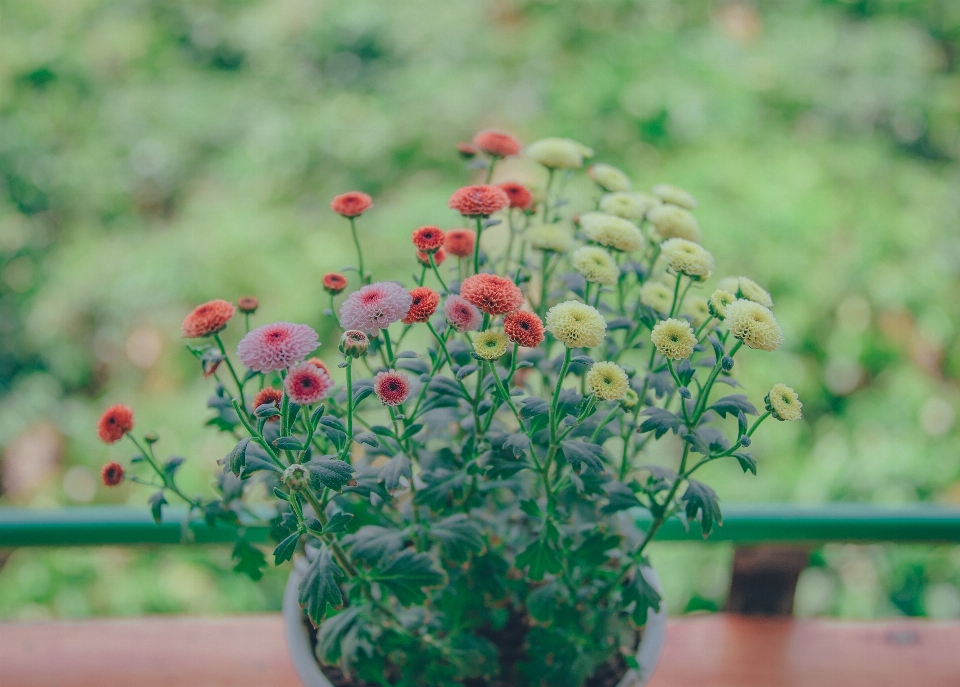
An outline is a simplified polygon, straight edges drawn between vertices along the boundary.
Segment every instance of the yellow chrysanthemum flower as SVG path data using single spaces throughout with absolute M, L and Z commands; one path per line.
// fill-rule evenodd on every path
M 673 238 L 661 243 L 661 256 L 675 272 L 681 273 L 695 280 L 703 280 L 711 275 L 714 265 L 713 256 L 708 251 L 698 244 L 688 240 L 679 238 Z
M 600 211 L 635 222 L 642 220 L 645 214 L 653 205 L 645 194 L 629 192 L 606 193 L 601 199 L 599 206 Z
M 774 418 L 781 421 L 791 421 L 800 419 L 802 414 L 802 404 L 797 393 L 791 388 L 781 383 L 777 383 L 771 390 L 765 398 L 766 409 L 771 412 Z
M 720 288 L 735 294 L 737 297 L 746 299 L 767 307 L 773 307 L 773 303 L 771 295 L 754 281 L 746 277 L 741 276 L 739 277 L 727 277 L 721 280 L 719 284 Z
M 642 286 L 639 293 L 641 303 L 648 306 L 661 313 L 668 313 L 673 303 L 673 290 L 664 284 L 654 281 L 649 281 Z
M 600 248 L 591 246 L 582 246 L 573 253 L 572 262 L 575 269 L 583 275 L 588 282 L 593 282 L 608 286 L 616 285 L 620 275 L 620 270 L 612 256 L 606 251 Z
M 593 157 L 594 151 L 588 147 L 570 139 L 562 138 L 545 138 L 530 144 L 525 151 L 527 157 L 549 168 L 558 169 L 573 169 L 582 167 L 585 158 Z
M 657 236 L 661 240 L 667 240 L 673 238 L 680 238 L 700 243 L 702 237 L 702 232 L 696 219 L 689 211 L 672 204 L 662 204 L 651 208 L 647 211 L 646 216 L 653 226 Z
M 654 327 L 651 333 L 651 340 L 661 354 L 670 359 L 677 360 L 688 358 L 692 353 L 697 342 L 697 339 L 689 323 L 684 320 L 671 318 L 660 322 Z
M 509 343 L 509 339 L 505 334 L 488 330 L 478 334 L 474 340 L 473 347 L 478 356 L 486 360 L 498 360 L 506 351 Z
M 633 410 L 639 402 L 639 395 L 632 388 L 628 388 L 621 400 L 621 406 L 627 410 Z
M 684 302 L 682 312 L 692 318 L 694 327 L 699 327 L 709 320 L 711 315 L 708 299 L 699 296 L 688 296 Z
M 599 187 L 608 192 L 630 191 L 631 187 L 631 182 L 628 176 L 621 170 L 611 165 L 603 163 L 596 163 L 589 168 L 587 172 L 590 177 Z
M 536 250 L 565 253 L 571 250 L 574 245 L 572 233 L 558 224 L 539 224 L 528 229 L 526 233 L 527 239 L 531 247 Z
M 629 388 L 628 376 L 624 370 L 614 362 L 604 361 L 594 363 L 587 374 L 586 381 L 589 387 L 598 398 L 610 401 L 618 401 L 624 397 Z
M 636 252 L 644 247 L 644 238 L 639 228 L 628 220 L 604 212 L 590 212 L 580 216 L 580 226 L 587 238 L 593 242 L 625 252 Z
M 735 295 L 721 288 L 714 291 L 709 300 L 709 305 L 710 313 L 715 317 L 721 320 L 725 318 L 727 307 L 738 299 Z
M 697 200 L 689 192 L 669 184 L 658 184 L 651 189 L 653 194 L 659 197 L 665 202 L 691 210 L 696 208 L 698 204 Z
M 605 337 L 606 323 L 602 315 L 593 307 L 578 301 L 571 300 L 555 305 L 546 314 L 546 329 L 569 348 L 590 348 L 598 346 Z
M 777 350 L 783 342 L 783 333 L 772 312 L 763 305 L 744 299 L 738 299 L 726 307 L 725 323 L 730 332 L 747 346 L 753 349 L 772 351 Z

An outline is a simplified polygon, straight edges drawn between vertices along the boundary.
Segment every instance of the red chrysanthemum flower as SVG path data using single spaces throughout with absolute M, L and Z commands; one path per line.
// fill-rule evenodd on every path
M 409 378 L 406 374 L 392 369 L 386 371 L 382 371 L 377 374 L 374 379 L 374 391 L 384 405 L 396 406 L 404 402 L 409 396 L 411 390 L 411 386 Z
M 508 313 L 518 309 L 522 306 L 524 299 L 521 291 L 511 280 L 492 274 L 481 273 L 467 278 L 463 281 L 460 291 L 460 296 L 477 307 L 484 312 L 493 315 L 498 315 Z
M 534 348 L 544 341 L 544 325 L 538 316 L 534 313 L 522 310 L 518 310 L 504 317 L 504 332 L 511 341 L 523 347 Z
M 124 477 L 124 469 L 119 463 L 111 462 L 104 465 L 101 470 L 101 480 L 104 485 L 110 487 L 116 486 L 120 484 Z
M 476 134 L 473 140 L 474 145 L 485 153 L 492 156 L 503 157 L 516 155 L 520 152 L 522 145 L 516 138 L 504 132 L 495 130 L 485 130 Z
M 336 196 L 331 202 L 330 206 L 334 211 L 343 216 L 349 218 L 357 217 L 372 206 L 372 200 L 369 195 L 358 191 L 354 191 Z
M 485 185 L 464 186 L 453 193 L 448 202 L 449 207 L 468 217 L 487 217 L 509 205 L 510 200 L 506 192 L 495 186 Z
M 348 284 L 348 280 L 343 274 L 330 272 L 324 275 L 322 281 L 324 289 L 329 293 L 333 295 L 337 295 L 345 289 Z
M 238 309 L 242 312 L 248 314 L 252 314 L 258 309 L 259 305 L 258 299 L 256 297 L 248 296 L 246 297 L 242 297 L 238 299 Z
M 444 247 L 446 251 L 455 256 L 460 257 L 469 257 L 473 255 L 476 236 L 475 230 L 463 228 L 448 230 L 445 235 L 445 242 Z
M 321 369 L 330 376 L 331 375 L 330 370 L 326 363 L 321 359 L 317 357 L 312 357 L 305 361 Z
M 467 160 L 473 159 L 479 152 L 475 146 L 469 143 L 464 143 L 462 142 L 457 144 L 457 150 L 462 159 Z
M 443 263 L 447 256 L 446 251 L 442 248 L 433 253 L 434 264 L 438 266 Z M 417 251 L 417 259 L 423 266 L 430 267 L 429 254 L 421 251 Z
M 97 428 L 99 438 L 105 443 L 112 444 L 118 441 L 127 433 L 133 429 L 134 425 L 133 410 L 122 404 L 117 404 L 107 409 L 100 417 Z
M 433 226 L 425 226 L 417 229 L 412 232 L 412 239 L 414 244 L 420 252 L 430 253 L 435 252 L 444 246 L 445 237 L 444 233 L 439 227 Z
M 284 390 L 290 400 L 301 405 L 307 405 L 315 403 L 323 398 L 330 389 L 334 386 L 334 382 L 324 370 L 305 360 L 289 369 L 284 380 Z
M 262 405 L 271 404 L 280 409 L 283 395 L 282 391 L 273 387 L 266 387 L 257 393 L 253 400 L 253 409 L 255 410 Z M 278 414 L 267 419 L 271 422 L 279 421 L 280 417 Z
M 402 321 L 405 324 L 426 323 L 435 312 L 440 300 L 439 294 L 427 287 L 419 287 L 409 291 L 413 300 L 410 308 L 406 316 Z
M 511 208 L 518 208 L 524 210 L 530 208 L 533 203 L 533 195 L 526 187 L 519 183 L 515 182 L 498 183 L 498 187 L 505 191 L 508 195 Z
M 200 338 L 209 336 L 224 329 L 236 311 L 233 304 L 223 300 L 213 300 L 197 307 L 185 318 L 182 324 L 182 338 Z
M 259 372 L 267 372 L 285 369 L 301 361 L 319 346 L 317 333 L 307 325 L 280 322 L 272 324 L 264 325 L 248 332 L 237 345 L 237 355 L 243 365 L 249 369 Z

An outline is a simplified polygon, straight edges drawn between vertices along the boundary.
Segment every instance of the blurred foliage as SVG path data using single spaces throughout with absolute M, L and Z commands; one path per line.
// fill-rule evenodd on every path
M 624 167 L 641 188 L 663 180 L 688 188 L 701 199 L 700 222 L 721 269 L 751 276 L 772 291 L 788 340 L 783 352 L 749 358 L 737 371 L 760 389 L 783 380 L 802 393 L 805 420 L 757 433 L 758 479 L 734 479 L 735 468 L 717 465 L 709 478 L 725 500 L 960 502 L 960 438 L 956 426 L 960 361 L 960 4 L 952 0 L 781 0 L 765 3 L 662 0 L 491 0 L 473 3 L 291 0 L 0 0 L 0 435 L 4 504 L 143 503 L 147 495 L 129 485 L 105 494 L 95 470 L 118 451 L 96 443 L 93 426 L 102 406 L 122 400 L 136 408 L 139 426 L 159 430 L 165 450 L 191 457 L 182 477 L 190 489 L 207 489 L 215 461 L 229 449 L 220 437 L 203 435 L 200 409 L 209 390 L 177 340 L 180 318 L 200 301 L 254 294 L 262 300 L 261 318 L 309 322 L 332 345 L 319 279 L 352 259 L 349 237 L 326 204 L 335 193 L 358 188 L 375 195 L 376 208 L 362 220 L 378 275 L 404 279 L 411 268 L 410 229 L 424 223 L 459 224 L 444 200 L 467 178 L 454 147 L 482 126 L 502 126 L 528 141 L 547 135 L 571 136 L 596 148 L 598 159 Z M 206 612 L 277 607 L 279 586 L 232 582 L 223 552 L 16 552 L 0 574 L 0 616 L 111 614 L 191 609 Z M 801 581 L 799 611 L 862 617 L 894 613 L 959 614 L 956 550 L 836 546 L 825 549 Z M 727 548 L 660 547 L 673 610 L 722 605 Z M 540 171 L 511 160 L 503 176 L 542 185 Z M 140 588 L 109 599 L 104 584 L 121 579 Z M 163 596 L 163 579 L 170 577 L 195 591 Z

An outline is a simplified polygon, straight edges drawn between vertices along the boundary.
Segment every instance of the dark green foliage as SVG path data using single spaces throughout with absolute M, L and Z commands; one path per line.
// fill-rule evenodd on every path
M 328 605 L 335 610 L 340 609 L 344 603 L 338 581 L 344 577 L 344 572 L 334 560 L 331 551 L 326 547 L 322 547 L 305 572 L 299 588 L 298 601 L 308 617 L 315 625 L 319 625 L 326 615 Z

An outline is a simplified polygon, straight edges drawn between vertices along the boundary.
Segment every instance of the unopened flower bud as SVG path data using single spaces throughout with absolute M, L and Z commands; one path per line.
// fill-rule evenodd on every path
M 725 372 L 729 372 L 733 369 L 734 365 L 734 361 L 733 357 L 724 355 L 721 361 L 721 369 Z
M 282 474 L 281 479 L 282 483 L 292 491 L 302 491 L 307 489 L 310 483 L 310 475 L 308 469 L 300 464 L 293 464 L 286 468 Z
M 347 330 L 341 337 L 339 344 L 339 350 L 346 356 L 355 359 L 364 356 L 369 346 L 369 340 L 363 332 L 356 330 Z
M 636 391 L 628 388 L 620 402 L 622 407 L 627 410 L 632 410 L 639 402 L 639 397 Z
M 742 438 L 741 436 L 740 442 L 741 446 L 745 448 L 749 447 L 751 445 L 752 441 L 750 437 L 746 435 L 745 434 Z
M 155 432 L 149 432 L 144 435 L 144 440 L 149 444 L 156 444 L 159 440 L 159 435 Z
M 689 399 L 693 396 L 690 391 L 687 387 L 683 386 L 678 389 L 680 396 L 685 399 Z
M 258 298 L 251 296 L 238 298 L 238 308 L 242 313 L 251 314 L 255 313 L 259 306 Z

